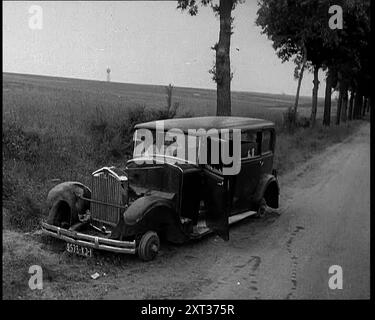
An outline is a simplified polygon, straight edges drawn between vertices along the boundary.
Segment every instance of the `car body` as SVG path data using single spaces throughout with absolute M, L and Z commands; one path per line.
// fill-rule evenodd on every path
M 136 150 L 141 140 L 137 138 L 142 130 L 149 130 L 152 134 L 156 134 L 159 122 L 155 121 L 136 125 L 134 137 L 134 157 L 127 162 L 125 168 L 105 167 L 93 172 L 91 188 L 77 182 L 66 182 L 55 187 L 49 192 L 47 199 L 49 210 L 48 221 L 42 223 L 43 232 L 64 240 L 78 248 L 85 247 L 123 253 L 137 253 L 144 260 L 149 260 L 155 257 L 160 245 L 160 238 L 176 243 L 180 243 L 199 238 L 211 232 L 218 233 L 224 240 L 229 240 L 229 225 L 254 214 L 261 215 L 266 205 L 273 208 L 279 208 L 279 186 L 273 164 L 275 145 L 275 129 L 273 123 L 266 120 L 241 117 L 200 117 L 162 120 L 163 137 L 177 128 L 183 140 L 189 136 L 197 143 L 196 158 L 177 158 L 175 154 L 153 153 L 152 148 L 147 152 L 136 154 Z M 205 142 L 214 145 L 214 138 L 208 134 L 211 129 L 233 131 L 237 130 L 241 134 L 240 159 L 240 169 L 237 174 L 227 175 L 223 174 L 223 163 L 211 163 L 210 158 L 203 164 L 198 161 Z M 219 141 L 224 141 L 224 134 L 219 133 Z M 191 136 L 191 129 L 196 132 Z

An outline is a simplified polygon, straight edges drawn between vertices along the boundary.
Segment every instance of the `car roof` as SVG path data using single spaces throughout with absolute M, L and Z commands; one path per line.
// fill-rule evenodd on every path
M 198 130 L 199 129 L 203 129 L 207 131 L 210 129 L 251 129 L 270 128 L 274 128 L 274 123 L 270 121 L 262 119 L 254 118 L 243 117 L 221 116 L 206 116 L 204 117 L 180 118 L 169 119 L 163 120 L 164 130 L 167 131 L 173 129 L 179 129 L 184 132 L 188 132 L 188 129 Z M 150 122 L 143 123 L 135 125 L 135 129 L 146 129 L 155 130 L 157 121 L 152 121 Z

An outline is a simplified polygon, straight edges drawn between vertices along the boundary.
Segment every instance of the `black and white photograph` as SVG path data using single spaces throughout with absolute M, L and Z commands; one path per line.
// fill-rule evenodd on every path
M 133 300 L 126 308 L 134 313 L 134 319 L 149 315 L 156 319 L 198 316 L 202 318 L 240 318 L 240 301 L 265 300 L 370 300 L 370 136 L 372 100 L 370 0 L 177 0 L 173 1 L 3 1 L 2 202 L 2 256 L 2 300 Z

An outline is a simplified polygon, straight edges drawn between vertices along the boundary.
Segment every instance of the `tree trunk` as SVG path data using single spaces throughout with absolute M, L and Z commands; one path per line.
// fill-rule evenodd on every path
M 348 121 L 347 120 L 347 116 L 348 98 L 348 91 L 347 86 L 345 86 L 343 92 L 342 109 L 341 116 L 341 120 L 344 122 Z
M 167 107 L 169 111 L 172 110 L 172 94 L 173 88 L 171 84 L 170 84 L 166 87 L 167 101 Z
M 367 108 L 367 112 L 370 112 L 371 99 L 369 96 L 368 101 Z
M 314 66 L 314 77 L 313 84 L 312 103 L 312 107 L 310 121 L 312 127 L 314 126 L 316 121 L 317 105 L 318 93 L 319 83 L 318 74 L 319 70 L 319 66 Z
M 344 89 L 342 84 L 340 81 L 339 86 L 339 96 L 337 104 L 336 119 L 336 125 L 339 125 L 340 123 L 341 114 L 343 99 L 343 95 Z
M 328 70 L 326 78 L 325 100 L 324 104 L 324 108 L 323 125 L 328 126 L 330 126 L 331 110 L 331 104 L 332 84 L 332 72 L 329 70 Z
M 360 89 L 358 89 L 358 90 L 355 97 L 354 109 L 354 113 L 353 118 L 355 119 L 359 119 L 360 117 L 361 108 L 363 101 L 363 97 L 361 91 L 360 93 Z
M 352 90 L 350 96 L 349 104 L 348 119 L 351 120 L 353 119 L 353 112 L 354 98 L 354 94 L 355 96 L 354 90 Z
M 367 108 L 367 99 L 368 98 L 364 97 L 363 107 L 362 112 L 362 116 L 365 116 Z
M 216 50 L 216 71 L 217 93 L 217 116 L 231 116 L 231 86 L 230 51 L 231 29 L 231 13 L 233 4 L 232 0 L 220 0 L 220 24 L 219 41 Z
M 303 53 L 303 60 L 301 68 L 299 75 L 297 89 L 295 100 L 294 107 L 293 111 L 295 116 L 297 114 L 297 110 L 299 101 L 300 90 L 303 77 L 305 66 L 306 66 L 307 58 L 306 50 L 304 50 Z
M 296 122 L 297 112 L 299 100 L 301 84 L 302 82 L 304 71 L 306 65 L 307 59 L 307 55 L 305 47 L 303 50 L 303 56 L 301 68 L 299 72 L 298 78 L 297 91 L 296 93 L 294 106 L 292 105 L 291 104 L 288 110 L 288 120 L 287 122 L 289 131 L 293 132 Z

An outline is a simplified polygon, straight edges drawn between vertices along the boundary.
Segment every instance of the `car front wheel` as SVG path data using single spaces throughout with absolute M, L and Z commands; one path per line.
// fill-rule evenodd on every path
M 159 250 L 160 246 L 160 241 L 158 236 L 156 232 L 152 231 L 148 231 L 142 236 L 138 245 L 138 256 L 144 261 L 149 261 L 155 258 Z

